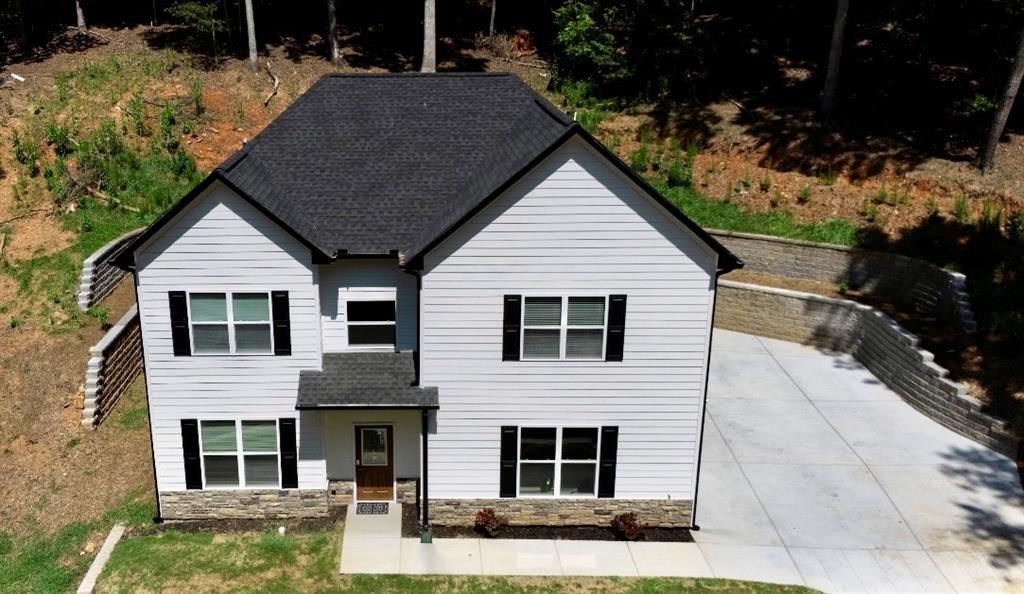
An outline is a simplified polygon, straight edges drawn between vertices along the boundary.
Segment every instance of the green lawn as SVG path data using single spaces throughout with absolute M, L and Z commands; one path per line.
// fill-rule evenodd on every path
M 60 593 L 74 590 L 89 567 L 94 555 L 81 555 L 83 548 L 90 534 L 96 534 L 100 541 L 116 522 L 123 522 L 130 526 L 147 524 L 151 521 L 154 511 L 152 503 L 148 501 L 130 501 L 110 511 L 101 519 L 90 522 L 79 522 L 68 525 L 53 535 L 37 534 L 17 538 L 0 531 L 0 593 Z
M 661 594 L 689 592 L 732 592 L 766 594 L 813 592 L 805 588 L 722 580 L 687 579 L 555 578 L 499 578 L 462 576 L 440 577 L 404 576 L 340 576 L 338 567 L 342 528 L 338 526 L 327 531 L 313 532 L 290 532 L 283 537 L 274 532 L 222 534 L 170 532 L 124 539 L 119 544 L 98 583 L 98 592 L 175 591 L 198 588 L 205 592 L 348 592 L 364 594 L 381 593 L 472 593 L 512 594 L 541 592 L 575 594 L 598 592 L 629 594 Z

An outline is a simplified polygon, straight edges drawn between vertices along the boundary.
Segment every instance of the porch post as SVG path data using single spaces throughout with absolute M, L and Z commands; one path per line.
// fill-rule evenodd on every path
M 429 422 L 429 409 L 423 408 L 421 412 L 422 426 L 421 430 L 422 440 L 421 448 L 422 456 L 421 484 L 422 502 L 422 520 L 421 543 L 430 543 L 432 539 L 429 522 L 428 473 L 428 444 Z

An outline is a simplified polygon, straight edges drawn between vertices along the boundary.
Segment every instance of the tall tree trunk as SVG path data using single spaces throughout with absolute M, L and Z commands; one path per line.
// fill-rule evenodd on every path
M 1011 73 L 992 121 L 981 155 L 979 166 L 983 171 L 988 169 L 993 165 L 997 146 L 1003 132 L 1024 76 L 1024 28 L 1022 28 Z
M 152 0 L 151 4 L 152 6 L 152 14 L 151 27 L 154 27 L 158 25 L 158 19 L 157 0 Z
M 229 44 L 232 48 L 232 52 L 236 52 L 240 44 L 236 44 L 235 37 L 235 24 L 230 17 L 227 0 L 221 0 L 221 4 L 224 21 L 228 36 Z
M 255 32 L 253 7 L 252 0 L 245 0 L 246 21 L 248 42 L 249 58 L 249 63 L 253 70 L 256 70 L 258 66 L 257 59 L 257 52 Z
M 496 1 L 497 0 L 491 0 L 491 8 L 489 26 L 489 31 L 488 38 L 491 39 L 494 37 L 495 31 Z
M 328 25 L 328 29 L 330 56 L 331 61 L 336 64 L 341 61 L 341 54 L 338 39 L 338 33 L 336 11 L 336 0 L 327 0 Z
M 424 27 L 423 54 L 420 72 L 436 72 L 436 33 L 435 0 L 425 0 L 424 7 Z
M 77 21 L 77 27 L 80 32 L 86 32 L 88 29 L 85 14 L 83 7 L 83 0 L 75 0 L 75 5 Z
M 30 0 L 19 0 L 20 26 L 20 38 L 22 51 L 30 51 L 33 34 L 32 17 L 31 4 Z
M 837 105 L 837 98 L 839 82 L 839 75 L 849 4 L 850 0 L 837 0 L 835 17 L 824 88 L 821 108 L 822 114 L 826 117 L 832 117 L 835 113 Z

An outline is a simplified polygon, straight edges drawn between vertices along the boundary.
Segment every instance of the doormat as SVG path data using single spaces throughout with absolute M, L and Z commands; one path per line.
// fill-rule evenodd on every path
M 362 503 L 357 503 L 356 515 L 384 515 L 388 514 L 389 506 L 388 502 L 366 502 Z

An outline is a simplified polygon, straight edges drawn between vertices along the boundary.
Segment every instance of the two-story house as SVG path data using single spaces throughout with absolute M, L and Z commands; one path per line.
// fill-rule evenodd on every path
M 606 525 L 612 514 L 631 509 L 652 526 L 690 526 L 695 500 L 717 276 L 742 264 L 568 117 L 509 74 L 380 75 L 326 76 L 118 255 L 117 264 L 134 272 L 140 313 L 159 512 L 166 519 L 323 515 L 337 502 L 394 501 L 417 505 L 424 523 L 471 524 L 476 510 L 489 505 L 519 524 Z

